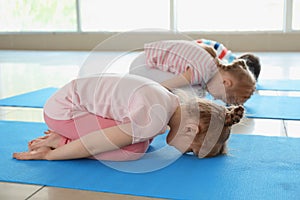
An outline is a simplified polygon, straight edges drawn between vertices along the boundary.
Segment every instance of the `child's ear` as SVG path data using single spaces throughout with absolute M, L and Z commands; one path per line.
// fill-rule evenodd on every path
M 195 135 L 199 133 L 199 128 L 196 124 L 188 123 L 190 124 L 186 124 L 185 127 L 185 133 L 189 135 Z
M 232 87 L 233 85 L 233 81 L 229 78 L 224 78 L 223 81 L 224 86 L 227 87 Z

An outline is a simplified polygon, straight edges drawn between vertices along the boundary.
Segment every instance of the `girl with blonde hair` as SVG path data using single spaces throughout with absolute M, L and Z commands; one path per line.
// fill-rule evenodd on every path
M 215 99 L 219 99 L 228 104 L 243 104 L 249 99 L 255 90 L 256 81 L 253 75 L 250 71 L 245 61 L 241 59 L 237 59 L 233 62 L 229 64 L 225 64 L 218 58 L 214 49 L 204 44 L 200 44 L 194 41 L 180 40 L 165 40 L 145 44 L 143 54 L 144 58 L 137 63 L 131 64 L 130 73 L 146 77 L 156 81 L 160 83 L 167 88 L 171 89 L 183 87 L 187 85 L 192 85 L 194 89 L 200 90 L 198 88 L 205 90 L 212 95 Z
M 92 158 L 101 160 L 124 161 L 140 159 L 146 152 L 152 140 L 158 135 L 167 134 L 167 143 L 182 153 L 193 152 L 198 158 L 211 157 L 226 153 L 226 142 L 230 135 L 230 127 L 239 122 L 243 115 L 243 106 L 235 106 L 227 108 L 207 100 L 193 97 L 182 98 L 178 92 L 171 92 L 156 82 L 139 76 L 131 75 L 113 75 L 107 74 L 96 77 L 87 77 L 74 80 L 67 84 L 50 97 L 44 108 L 44 119 L 49 128 L 45 136 L 33 140 L 28 144 L 29 148 L 28 152 L 13 153 L 13 157 L 20 160 L 63 160 L 85 158 Z

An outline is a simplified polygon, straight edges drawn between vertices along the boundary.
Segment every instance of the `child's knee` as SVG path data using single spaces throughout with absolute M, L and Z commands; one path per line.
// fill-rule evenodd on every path
M 122 148 L 122 150 L 123 150 L 135 153 L 145 153 L 147 150 L 149 146 L 150 142 L 149 140 L 142 142 L 133 144 Z
M 122 149 L 122 150 L 124 154 L 124 160 L 135 160 L 139 159 L 144 156 L 149 146 L 150 142 L 149 140 L 147 141 L 138 143 L 127 146 L 123 148 Z
M 146 142 L 142 142 L 130 145 L 114 151 L 105 152 L 94 156 L 94 159 L 102 160 L 117 161 L 124 161 L 137 160 L 144 156 L 144 155 L 148 148 L 150 143 L 150 141 L 144 141 Z

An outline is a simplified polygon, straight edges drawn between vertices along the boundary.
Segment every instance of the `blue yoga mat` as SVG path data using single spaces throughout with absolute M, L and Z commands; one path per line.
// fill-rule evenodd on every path
M 298 106 L 300 103 L 300 97 L 282 96 L 267 96 L 256 94 L 255 94 L 251 96 L 251 97 L 244 105 L 246 111 L 244 115 L 248 118 L 274 119 L 291 120 L 300 120 L 300 106 Z M 218 104 L 225 105 L 223 101 L 217 100 L 213 100 L 214 102 Z M 206 99 L 207 98 L 211 100 L 213 99 L 211 95 L 207 95 Z
M 49 97 L 56 91 L 57 91 L 57 88 L 48 87 L 50 88 L 45 88 L 30 92 L 21 94 L 14 96 L 2 99 L 0 99 L 0 106 L 19 107 L 41 108 L 43 108 L 44 105 Z
M 171 164 L 155 171 L 144 173 L 131 173 L 118 170 L 98 161 L 85 159 L 65 161 L 20 161 L 10 158 L 13 152 L 26 150 L 27 141 L 40 135 L 46 128 L 45 124 L 41 123 L 4 121 L 0 121 L 0 181 L 42 185 L 66 188 L 105 192 L 172 199 L 253 199 L 276 200 L 297 199 L 300 195 L 300 138 L 271 137 L 248 135 L 232 135 L 229 142 L 230 155 L 207 159 L 199 159 L 191 155 L 184 155 Z M 155 139 L 152 145 L 152 151 L 157 152 L 156 156 L 167 163 L 169 158 L 173 156 L 171 151 L 160 152 L 156 149 L 161 149 L 164 142 L 164 135 Z M 119 166 L 136 167 L 143 168 L 142 161 L 147 159 L 142 158 L 141 161 L 121 162 L 109 162 Z
M 281 91 L 300 91 L 300 80 L 259 80 L 256 89 L 259 90 L 264 90 Z
M 300 107 L 299 105 L 300 101 L 300 97 L 280 96 L 264 96 L 255 94 L 245 103 L 245 107 L 247 112 L 247 117 L 250 118 L 278 119 L 295 120 L 300 120 Z M 0 100 L 0 106 L 26 107 L 43 108 L 46 101 L 58 88 L 45 88 L 40 90 L 39 90 L 19 95 Z M 209 95 L 207 98 L 212 99 Z
M 249 118 L 275 119 L 295 120 L 299 120 L 300 118 L 300 97 L 280 96 L 264 96 L 255 94 L 245 103 L 246 115 Z

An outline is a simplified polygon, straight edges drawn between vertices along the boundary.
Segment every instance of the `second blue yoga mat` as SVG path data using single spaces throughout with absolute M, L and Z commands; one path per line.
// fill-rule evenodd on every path
M 297 199 L 300 195 L 300 139 L 281 137 L 269 137 L 249 135 L 232 135 L 229 142 L 229 155 L 208 159 L 199 159 L 191 155 L 184 155 L 171 164 L 155 171 L 144 173 L 130 173 L 117 170 L 98 161 L 85 159 L 65 161 L 19 161 L 11 158 L 13 152 L 26 150 L 27 141 L 41 135 L 46 128 L 45 124 L 40 123 L 0 121 L 0 181 L 42 185 L 66 188 L 105 192 L 172 199 L 253 199 L 276 200 Z M 159 149 L 164 142 L 164 135 L 155 139 L 153 143 L 153 149 Z M 166 152 L 158 152 L 157 157 L 166 162 L 173 154 Z M 138 165 L 138 161 L 133 161 L 133 166 L 143 168 L 143 165 Z M 127 162 L 121 162 L 118 166 L 131 166 Z
M 56 91 L 57 91 L 57 88 L 56 88 L 48 87 L 50 88 L 45 88 L 33 91 L 26 93 L 21 94 L 14 96 L 2 99 L 0 99 L 0 106 L 20 107 L 39 108 L 43 108 L 44 105 L 49 97 Z
M 300 103 L 300 97 L 282 96 L 266 96 L 257 94 L 253 94 L 250 99 L 248 99 L 244 105 L 245 109 L 245 116 L 248 118 L 273 119 L 292 120 L 300 120 L 300 106 L 298 106 Z M 226 105 L 224 103 L 219 100 L 212 100 L 215 102 L 222 105 Z M 206 97 L 211 100 L 213 99 L 210 94 Z
M 245 103 L 246 115 L 249 118 L 275 119 L 295 120 L 299 120 L 300 118 L 300 99 L 299 97 L 279 96 L 264 96 L 255 94 Z
M 259 80 L 256 89 L 259 90 L 263 90 L 280 91 L 300 91 L 300 80 Z
M 300 120 L 300 97 L 280 96 L 266 96 L 254 94 L 245 104 L 246 112 L 247 110 L 247 117 L 252 118 L 277 119 L 296 120 Z M 4 99 L 0 100 L 0 106 L 26 107 L 43 108 L 46 101 L 58 88 L 45 88 L 40 90 L 39 90 L 28 93 L 22 94 Z

